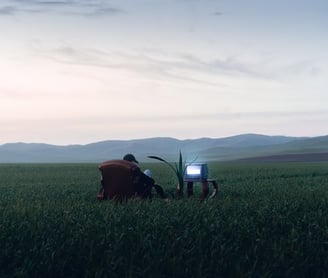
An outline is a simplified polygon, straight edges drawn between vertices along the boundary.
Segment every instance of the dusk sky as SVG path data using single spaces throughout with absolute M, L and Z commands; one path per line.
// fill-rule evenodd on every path
M 155 137 L 174 137 L 179 139 L 209 137 L 219 138 L 244 133 L 257 133 L 270 135 L 315 136 L 328 135 L 328 0 L 57 0 L 0 0 L 0 144 L 11 142 L 39 142 L 62 145 L 81 144 L 114 139 L 133 139 Z

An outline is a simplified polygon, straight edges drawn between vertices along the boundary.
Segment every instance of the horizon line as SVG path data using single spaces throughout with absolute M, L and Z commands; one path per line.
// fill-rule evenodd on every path
M 310 138 L 323 137 L 328 136 L 328 134 L 312 136 L 300 136 L 284 135 L 280 134 L 272 135 L 257 133 L 241 133 L 239 134 L 231 135 L 220 137 L 206 137 L 208 136 L 193 138 L 180 138 L 168 136 L 159 136 L 139 138 L 125 139 L 106 139 L 97 141 L 93 141 L 88 143 L 73 143 L 61 144 L 41 142 L 16 141 L 10 142 L 0 143 L 0 147 L 10 144 L 33 144 L 48 145 L 65 147 L 66 146 L 84 146 L 94 144 L 111 141 L 123 142 L 134 141 L 138 141 L 156 139 L 171 139 L 179 141 L 195 140 L 206 139 L 223 139 L 241 136 L 257 136 L 276 137 L 280 137 L 303 138 Z

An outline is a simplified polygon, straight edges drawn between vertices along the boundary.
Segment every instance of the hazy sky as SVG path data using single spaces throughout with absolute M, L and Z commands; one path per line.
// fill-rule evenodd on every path
M 222 137 L 243 133 L 259 133 L 272 135 L 314 136 L 327 134 L 328 110 L 328 0 L 0 0 L 0 144 L 8 142 L 43 142 L 55 144 L 87 143 L 110 139 L 130 139 L 163 136 L 181 138 Z

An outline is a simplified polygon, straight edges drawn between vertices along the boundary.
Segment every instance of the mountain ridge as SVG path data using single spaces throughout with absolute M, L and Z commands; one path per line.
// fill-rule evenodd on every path
M 272 136 L 252 133 L 243 134 L 220 138 L 215 138 L 205 137 L 194 139 L 178 139 L 170 137 L 155 137 L 142 139 L 120 140 L 106 140 L 82 145 L 76 144 L 60 146 L 43 143 L 27 143 L 19 142 L 0 145 L 0 163 L 67 163 L 100 162 L 105 160 L 121 158 L 126 153 L 134 153 L 140 162 L 152 161 L 147 158 L 150 155 L 160 156 L 170 161 L 176 161 L 180 149 L 186 159 L 192 159 L 197 158 L 203 161 L 220 161 L 235 160 L 256 157 L 304 153 L 324 153 L 328 152 L 328 135 L 313 137 Z

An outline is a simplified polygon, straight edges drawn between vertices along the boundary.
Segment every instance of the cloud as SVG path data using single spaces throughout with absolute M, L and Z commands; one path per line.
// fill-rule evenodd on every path
M 50 1 L 44 0 L 11 0 L 11 2 L 15 2 L 19 4 L 30 5 L 70 5 L 74 4 L 78 2 L 84 3 L 86 1 L 80 0 L 82 1 L 66 0 L 57 0 L 59 1 L 53 0 L 48 0 Z
M 18 10 L 14 7 L 12 6 L 3 6 L 5 7 L 0 7 L 0 15 L 11 15 L 15 14 Z
M 68 1 L 34 1 L 35 4 L 42 5 L 69 5 L 74 4 L 74 2 Z
M 274 118 L 278 119 L 285 118 L 306 118 L 304 119 L 315 118 L 328 117 L 328 111 L 322 110 L 305 110 L 301 111 L 293 110 L 295 111 L 288 110 L 290 111 L 261 111 L 241 112 L 237 112 L 233 113 L 229 112 L 213 113 L 198 113 L 186 114 L 166 115 L 152 116 L 151 118 L 147 116 L 140 116 L 132 119 L 138 121 L 152 121 L 156 122 L 161 121 L 168 121 L 170 122 L 178 120 L 192 121 L 199 120 L 230 120 L 243 118 L 246 119 L 267 119 Z M 131 118 L 127 117 L 127 119 Z
M 13 15 L 19 12 L 30 13 L 40 12 L 45 13 L 55 13 L 65 15 L 77 15 L 90 17 L 94 16 L 98 16 L 113 15 L 119 13 L 124 13 L 121 9 L 114 7 L 108 3 L 103 1 L 95 1 L 91 2 L 87 0 L 74 1 L 72 0 L 49 1 L 43 0 L 13 0 L 8 4 L 1 7 L 0 3 L 0 15 Z
M 16 115 L 16 117 L 11 119 L 1 118 L 0 123 L 4 124 L 9 121 L 13 122 L 19 120 L 19 121 L 44 122 L 65 122 L 69 121 L 76 122 L 81 122 L 92 125 L 102 123 L 110 123 L 108 122 L 121 123 L 125 122 L 134 123 L 158 123 L 187 122 L 194 123 L 197 121 L 201 121 L 206 122 L 215 121 L 246 120 L 267 120 L 274 119 L 278 120 L 289 119 L 303 119 L 307 120 L 316 119 L 328 119 L 328 111 L 322 110 L 282 110 L 280 111 L 257 111 L 235 112 L 206 112 L 204 113 L 200 112 L 186 113 L 148 115 L 147 113 L 142 115 L 136 114 L 131 115 L 124 112 L 104 116 L 104 115 L 99 116 L 95 115 L 63 115 L 49 116 L 44 118 L 37 116 L 28 116 Z
M 87 12 L 83 13 L 83 15 L 88 16 L 98 16 L 109 15 L 113 15 L 119 13 L 123 13 L 123 11 L 119 9 L 111 7 L 104 7 L 102 8 L 97 8 L 90 12 Z
M 224 86 L 224 84 L 203 78 L 190 75 L 190 71 L 200 71 L 206 74 L 206 68 L 202 65 L 196 63 L 183 55 L 170 56 L 162 53 L 158 56 L 147 53 L 138 54 L 131 52 L 113 51 L 109 52 L 101 51 L 94 49 L 88 49 L 76 48 L 68 46 L 63 46 L 50 50 L 36 50 L 37 53 L 42 55 L 47 58 L 59 63 L 95 67 L 114 69 L 120 69 L 134 72 L 143 76 L 151 79 L 171 81 L 176 80 L 202 84 L 211 86 L 220 87 Z M 189 73 L 184 72 L 189 70 Z
M 11 16 L 15 15 L 19 13 L 31 13 L 36 14 L 34 13 L 39 13 L 44 12 L 40 9 L 26 8 L 19 8 L 12 6 L 3 6 L 5 7 L 0 7 L 0 16 Z
M 211 15 L 216 16 L 220 16 L 224 15 L 224 13 L 219 11 L 218 11 L 211 13 Z
M 163 121 L 168 121 L 170 122 L 178 120 L 180 121 L 182 120 L 186 121 L 205 120 L 209 121 L 212 120 L 221 120 L 246 119 L 271 119 L 294 118 L 310 119 L 313 118 L 324 118 L 328 117 L 328 111 L 322 110 L 289 110 L 287 111 L 283 110 L 281 111 L 256 111 L 236 112 L 206 113 L 179 114 L 173 115 L 164 115 L 152 116 L 151 118 L 147 116 L 138 116 L 131 119 L 127 116 L 125 120 L 148 121 L 152 121 L 156 122 Z M 124 117 L 123 115 L 119 117 Z
M 58 63 L 76 65 L 114 69 L 120 69 L 133 72 L 146 78 L 156 80 L 165 81 L 182 81 L 186 84 L 189 83 L 214 87 L 219 87 L 236 86 L 235 80 L 256 80 L 259 87 L 261 81 L 278 85 L 283 83 L 287 80 L 308 76 L 320 75 L 321 71 L 314 61 L 274 61 L 259 57 L 254 61 L 238 56 L 233 56 L 217 58 L 205 59 L 193 54 L 179 53 L 167 53 L 162 51 L 147 49 L 143 49 L 128 51 L 117 50 L 111 51 L 101 51 L 97 49 L 74 47 L 66 45 L 52 49 L 36 49 L 36 53 L 41 55 Z

